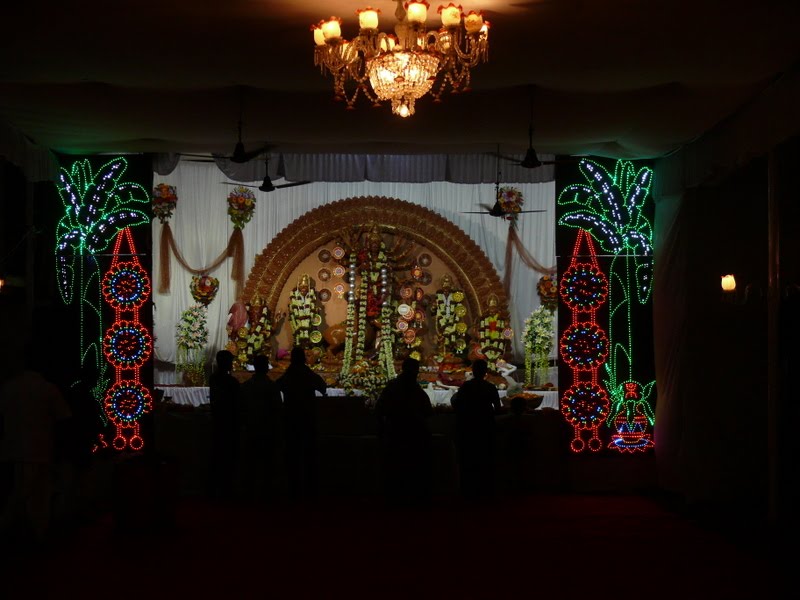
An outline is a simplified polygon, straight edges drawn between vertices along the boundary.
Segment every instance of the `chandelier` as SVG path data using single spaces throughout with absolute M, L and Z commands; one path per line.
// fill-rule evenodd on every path
M 397 3 L 395 34 L 378 32 L 378 17 L 380 10 L 369 7 L 357 10 L 360 29 L 358 36 L 349 41 L 341 37 L 341 19 L 333 17 L 312 26 L 315 44 L 315 62 L 324 74 L 326 70 L 333 76 L 335 99 L 346 101 L 348 109 L 353 109 L 357 98 L 361 93 L 378 107 L 382 101 L 390 101 L 393 113 L 405 118 L 415 113 L 415 101 L 430 92 L 435 102 L 439 102 L 441 94 L 449 87 L 453 93 L 468 91 L 470 82 L 470 70 L 488 57 L 488 23 L 479 12 L 471 11 L 464 15 L 461 6 L 452 3 L 438 8 L 441 19 L 441 29 L 427 31 L 426 23 L 429 4 L 426 0 L 414 1 L 393 0 Z

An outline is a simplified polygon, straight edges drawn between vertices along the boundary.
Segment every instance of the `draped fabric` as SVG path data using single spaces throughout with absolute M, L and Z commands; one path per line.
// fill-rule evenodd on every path
M 268 168 L 265 160 L 254 159 L 244 163 L 236 163 L 223 156 L 209 157 L 227 179 L 237 182 L 262 181 L 267 171 L 272 179 L 283 178 L 291 181 L 340 182 L 361 182 L 366 181 L 385 182 L 422 183 L 437 181 L 445 181 L 455 183 L 491 183 L 497 181 L 499 175 L 505 182 L 530 183 L 542 183 L 554 180 L 555 168 L 553 164 L 546 164 L 534 169 L 521 168 L 518 163 L 523 159 L 524 155 L 510 155 L 502 159 L 491 153 L 478 154 L 384 155 L 342 154 L 303 154 L 277 153 L 269 155 Z M 181 164 L 177 154 L 156 154 L 153 159 L 153 169 L 158 175 L 167 176 Z M 554 155 L 539 155 L 541 161 L 552 161 Z
M 279 189 L 270 193 L 255 191 L 257 202 L 253 219 L 243 228 L 245 280 L 252 268 L 254 259 L 278 233 L 293 221 L 316 207 L 342 199 L 366 196 L 395 198 L 425 206 L 458 225 L 486 254 L 503 280 L 507 265 L 505 253 L 509 228 L 507 221 L 484 214 L 467 214 L 462 211 L 481 211 L 479 205 L 494 202 L 494 184 L 410 183 L 345 182 L 341 183 L 318 183 Z M 214 163 L 182 161 L 168 176 L 155 176 L 154 186 L 161 183 L 177 186 L 178 203 L 170 224 L 175 244 L 186 264 L 196 270 L 210 265 L 226 250 L 233 228 L 227 215 L 227 196 L 233 187 L 222 183 L 226 178 Z M 171 284 L 169 294 L 155 293 L 154 321 L 157 383 L 174 382 L 175 330 L 182 311 L 194 303 L 189 289 L 192 273 L 181 265 L 174 252 L 170 255 Z M 512 183 L 523 193 L 526 209 L 545 209 L 545 212 L 524 214 L 519 217 L 517 233 L 522 244 L 539 263 L 547 267 L 555 265 L 555 181 L 533 184 Z M 512 283 L 510 298 L 511 324 L 514 330 L 513 359 L 521 363 L 524 354 L 519 339 L 525 320 L 539 305 L 536 286 L 540 273 L 527 268 L 516 251 L 511 255 Z M 235 283 L 231 278 L 233 264 L 229 258 L 209 273 L 220 280 L 220 289 L 216 299 L 208 306 L 208 360 L 227 342 L 226 323 L 229 309 L 236 299 Z M 154 256 L 160 256 L 161 225 L 156 219 L 153 223 Z M 160 281 L 158 261 L 154 261 L 153 281 Z

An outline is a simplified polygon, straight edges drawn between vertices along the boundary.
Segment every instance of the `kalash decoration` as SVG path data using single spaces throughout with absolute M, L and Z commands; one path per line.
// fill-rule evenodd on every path
M 357 10 L 360 29 L 358 36 L 349 41 L 342 38 L 340 17 L 333 17 L 312 26 L 315 44 L 315 64 L 333 76 L 335 99 L 346 101 L 348 109 L 352 109 L 360 93 L 378 107 L 382 101 L 391 101 L 392 113 L 408 118 L 415 113 L 415 101 L 430 92 L 436 103 L 449 85 L 453 93 L 469 90 L 471 69 L 488 58 L 488 38 L 489 22 L 484 20 L 480 12 L 470 11 L 465 15 L 460 5 L 451 4 L 437 8 L 441 18 L 441 29 L 427 30 L 426 25 L 429 3 L 425 1 L 411 1 L 393 0 L 397 3 L 395 35 L 378 31 L 379 10 L 369 7 Z

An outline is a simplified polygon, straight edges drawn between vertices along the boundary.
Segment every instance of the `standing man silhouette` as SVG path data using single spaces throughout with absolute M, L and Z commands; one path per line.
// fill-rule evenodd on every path
M 286 455 L 290 499 L 294 501 L 314 499 L 318 491 L 317 393 L 326 396 L 327 386 L 323 378 L 307 366 L 305 351 L 301 346 L 294 346 L 291 351 L 289 365 L 283 375 L 278 378 L 277 385 L 283 395 L 285 423 Z
M 429 398 L 417 381 L 420 362 L 408 357 L 403 362 L 401 374 L 387 383 L 376 404 L 375 411 L 379 421 L 379 434 L 382 445 L 385 492 L 389 501 L 396 503 L 425 503 L 431 498 L 431 435 L 426 420 L 434 412 Z
M 232 374 L 234 355 L 225 349 L 216 353 L 216 371 L 211 375 L 209 394 L 213 428 L 212 467 L 212 495 L 221 498 L 230 497 L 233 492 L 239 441 L 239 423 L 238 412 L 240 384 Z
M 450 400 L 456 416 L 456 444 L 458 456 L 461 490 L 464 497 L 469 500 L 484 499 L 492 496 L 494 492 L 495 442 L 495 416 L 500 409 L 499 395 L 495 386 L 484 380 L 489 366 L 485 360 L 479 359 L 473 362 L 472 368 L 473 378 L 463 384 L 459 390 Z

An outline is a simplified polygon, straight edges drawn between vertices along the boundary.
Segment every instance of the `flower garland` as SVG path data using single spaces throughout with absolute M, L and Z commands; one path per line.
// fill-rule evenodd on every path
M 299 289 L 292 290 L 289 300 L 289 316 L 295 345 L 306 346 L 318 344 L 323 340 L 318 328 L 322 321 L 322 317 L 319 311 L 316 292 L 313 288 L 309 288 L 307 293 L 303 294 Z
M 175 186 L 168 185 L 164 183 L 156 185 L 153 190 L 153 194 L 151 202 L 153 213 L 159 220 L 162 225 L 166 223 L 171 217 L 176 206 L 178 199 Z
M 351 372 L 353 347 L 353 339 L 355 335 L 355 294 L 354 290 L 355 284 L 355 253 L 351 253 L 349 259 L 350 268 L 349 277 L 349 289 L 347 297 L 345 340 L 343 355 L 342 367 L 340 373 L 340 382 L 344 386 L 344 382 Z
M 389 379 L 383 372 L 380 366 L 368 360 L 364 359 L 355 363 L 350 373 L 340 378 L 340 383 L 348 396 L 355 395 L 355 390 L 360 390 L 365 398 L 365 402 L 368 406 L 374 404 Z
M 543 304 L 538 308 L 526 319 L 521 339 L 525 352 L 525 385 L 532 385 L 538 373 L 540 380 L 544 378 L 549 366 L 549 356 L 554 346 L 554 334 L 553 330 L 554 320 L 553 311 Z
M 200 385 L 204 382 L 205 347 L 208 340 L 207 313 L 205 306 L 196 304 L 183 311 L 176 329 L 176 342 L 177 350 L 176 371 L 183 372 L 194 378 L 201 378 Z
M 394 347 L 391 331 L 391 321 L 393 314 L 392 308 L 388 302 L 383 304 L 381 312 L 381 343 L 379 351 L 379 361 L 386 378 L 392 378 L 396 376 L 393 357 Z
M 227 212 L 233 225 L 237 229 L 243 229 L 245 224 L 251 220 L 254 213 L 256 200 L 253 192 L 248 188 L 241 186 L 236 186 L 227 198 L 228 208 Z
M 505 355 L 510 337 L 513 333 L 507 326 L 506 322 L 498 313 L 494 313 L 481 318 L 478 331 L 479 335 L 480 352 L 486 358 L 490 371 L 496 371 L 496 362 Z
M 435 323 L 440 345 L 439 351 L 442 359 L 448 353 L 458 354 L 463 352 L 466 347 L 466 340 L 467 326 L 463 319 L 466 314 L 466 308 L 463 304 L 464 294 L 460 291 L 448 292 L 438 291 L 436 295 L 434 310 Z
M 264 343 L 272 334 L 272 326 L 269 313 L 269 308 L 265 305 L 252 305 L 249 311 L 250 320 L 249 327 L 244 348 L 244 354 L 240 353 L 238 360 L 240 364 L 252 363 L 253 358 L 259 354 L 261 354 Z
M 498 189 L 497 199 L 503 212 L 506 213 L 504 217 L 505 219 L 516 223 L 524 203 L 524 199 L 521 191 L 513 187 L 502 187 Z
M 558 305 L 558 287 L 554 279 L 548 275 L 543 275 L 537 283 L 537 291 L 541 305 L 551 311 L 551 312 L 556 310 Z
M 191 295 L 195 301 L 207 307 L 214 299 L 219 289 L 219 279 L 206 275 L 200 276 L 193 276 L 190 286 Z

